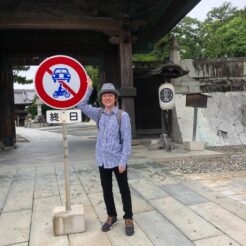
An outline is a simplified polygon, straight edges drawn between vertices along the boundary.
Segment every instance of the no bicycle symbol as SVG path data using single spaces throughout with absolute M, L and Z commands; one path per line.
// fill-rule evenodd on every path
M 85 94 L 87 87 L 87 75 L 85 70 L 81 64 L 76 60 L 67 56 L 60 55 L 54 56 L 48 58 L 41 63 L 36 73 L 34 82 L 36 91 L 41 100 L 46 104 L 54 108 L 61 109 L 65 109 L 70 108 L 78 104 L 83 98 Z

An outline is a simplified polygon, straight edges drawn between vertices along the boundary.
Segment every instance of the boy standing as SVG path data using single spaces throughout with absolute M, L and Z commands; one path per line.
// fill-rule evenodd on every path
M 101 184 L 102 186 L 104 199 L 108 216 L 107 220 L 103 225 L 101 230 L 105 232 L 110 230 L 117 222 L 117 214 L 115 206 L 112 188 L 112 173 L 114 172 L 120 191 L 123 205 L 125 224 L 125 231 L 126 235 L 131 236 L 134 234 L 134 229 L 131 197 L 127 175 L 127 162 L 131 153 L 131 142 L 132 138 L 131 131 L 131 125 L 129 116 L 126 112 L 119 110 L 116 105 L 119 95 L 119 91 L 115 89 L 114 85 L 110 83 L 105 83 L 97 94 L 103 105 L 103 108 L 94 107 L 87 104 L 92 91 L 92 83 L 91 78 L 87 77 L 88 88 L 84 99 L 78 106 L 81 111 L 97 123 L 99 129 L 96 147 L 96 160 L 99 168 Z

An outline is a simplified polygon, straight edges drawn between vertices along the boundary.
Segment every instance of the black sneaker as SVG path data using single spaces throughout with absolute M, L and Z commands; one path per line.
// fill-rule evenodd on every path
M 134 230 L 133 219 L 125 219 L 125 232 L 127 236 L 132 236 L 134 234 Z
M 115 217 L 111 217 L 109 216 L 106 222 L 103 224 L 102 229 L 103 232 L 107 232 L 107 231 L 111 230 L 112 227 L 117 224 L 117 217 L 113 216 Z

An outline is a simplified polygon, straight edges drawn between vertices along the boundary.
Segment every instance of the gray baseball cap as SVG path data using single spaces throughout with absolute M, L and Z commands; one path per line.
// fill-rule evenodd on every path
M 101 98 L 102 94 L 107 93 L 112 93 L 116 95 L 118 98 L 120 95 L 119 91 L 115 89 L 114 85 L 111 83 L 107 83 L 103 84 L 103 85 L 101 89 L 98 93 L 98 97 Z

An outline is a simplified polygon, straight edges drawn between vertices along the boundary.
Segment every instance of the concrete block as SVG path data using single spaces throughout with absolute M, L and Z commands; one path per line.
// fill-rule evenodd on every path
M 196 141 L 188 141 L 184 142 L 184 148 L 187 150 L 195 151 L 198 150 L 204 150 L 204 144 L 200 142 Z
M 56 207 L 54 208 L 52 217 L 54 234 L 57 235 L 61 235 L 75 233 L 84 232 L 85 230 L 85 224 L 84 209 L 83 205 L 72 205 L 70 211 L 66 211 L 66 210 L 64 206 L 60 207 Z

